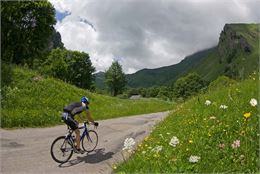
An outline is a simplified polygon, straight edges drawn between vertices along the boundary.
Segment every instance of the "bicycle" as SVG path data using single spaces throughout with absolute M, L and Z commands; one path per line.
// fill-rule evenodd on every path
M 76 142 L 75 137 L 76 136 L 72 135 L 73 131 L 68 125 L 68 131 L 65 136 L 61 136 L 56 138 L 53 142 L 51 146 L 51 150 L 50 150 L 53 160 L 59 163 L 66 163 L 72 156 L 74 151 L 75 153 L 76 151 Z M 94 151 L 98 143 L 98 134 L 93 130 L 89 130 L 87 126 L 88 122 L 84 122 L 84 125 L 78 128 L 80 129 L 84 129 L 84 130 L 80 137 L 81 145 L 83 150 L 88 153 Z

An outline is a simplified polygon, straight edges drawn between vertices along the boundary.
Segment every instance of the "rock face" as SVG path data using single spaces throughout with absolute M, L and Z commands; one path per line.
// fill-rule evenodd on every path
M 220 57 L 220 61 L 223 62 L 227 62 L 228 64 L 232 62 L 232 60 L 236 58 L 236 54 L 239 52 L 249 53 L 252 51 L 252 47 L 247 41 L 241 33 L 238 32 L 240 31 L 234 30 L 234 26 L 237 24 L 226 24 L 224 27 L 223 31 L 222 31 L 219 39 L 218 48 L 218 52 Z
M 257 28 L 259 24 L 226 24 L 223 30 L 220 35 L 219 42 L 217 47 L 218 57 L 219 62 L 224 68 L 224 75 L 234 79 L 244 79 L 249 73 L 250 69 L 256 69 L 254 64 L 257 64 L 257 58 L 256 53 L 258 49 L 257 44 L 258 46 L 259 40 L 259 32 L 258 28 Z

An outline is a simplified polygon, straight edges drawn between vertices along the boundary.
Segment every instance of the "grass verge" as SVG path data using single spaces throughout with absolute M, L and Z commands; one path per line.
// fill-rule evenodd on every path
M 84 95 L 89 97 L 91 101 L 90 108 L 92 114 L 95 120 L 106 119 L 124 116 L 149 113 L 170 110 L 174 107 L 172 103 L 155 99 L 148 99 L 134 100 L 120 99 L 112 97 L 100 95 L 76 87 L 56 79 L 43 77 L 33 71 L 19 67 L 15 67 L 13 81 L 11 86 L 2 90 L 3 97 L 1 101 L 2 106 L 1 111 L 1 128 L 26 127 L 45 127 L 59 124 L 63 124 L 60 120 L 61 112 L 65 106 L 71 102 L 78 101 Z M 83 114 L 79 119 L 79 120 L 84 118 Z
M 258 100 L 259 90 L 258 78 L 252 77 L 253 78 L 234 85 L 221 88 L 209 93 L 195 97 L 183 104 L 176 107 L 175 111 L 170 114 L 164 121 L 157 125 L 151 135 L 144 140 L 143 143 L 138 145 L 134 153 L 129 160 L 114 168 L 116 173 L 201 173 L 222 172 L 226 173 L 235 172 L 242 172 L 255 173 L 259 172 L 259 104 L 253 107 L 250 103 L 250 99 L 254 98 Z M 169 144 L 172 139 L 172 145 Z M 207 100 L 211 101 L 206 104 Z M 175 148 L 173 144 L 176 144 Z

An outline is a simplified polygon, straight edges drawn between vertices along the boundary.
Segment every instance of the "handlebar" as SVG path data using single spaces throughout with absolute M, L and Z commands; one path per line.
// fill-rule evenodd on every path
M 98 126 L 97 126 L 93 123 L 92 122 L 84 121 L 83 125 L 84 123 L 84 126 L 81 126 L 77 128 L 79 129 L 83 129 L 83 128 L 87 126 L 85 125 L 90 125 L 90 124 L 94 125 L 94 127 L 96 130 Z M 73 132 L 73 131 L 68 125 L 67 128 L 68 130 Z
M 90 124 L 94 125 L 94 128 L 97 128 L 98 126 L 99 125 L 95 125 L 95 123 L 87 121 L 84 121 L 84 125 L 87 125 L 85 124 L 90 125 Z

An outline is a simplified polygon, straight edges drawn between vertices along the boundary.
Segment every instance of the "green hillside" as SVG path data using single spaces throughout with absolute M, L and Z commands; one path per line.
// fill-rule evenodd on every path
M 258 69 L 259 47 L 259 24 L 226 24 L 224 28 L 219 37 L 219 42 L 217 46 L 203 51 L 198 52 L 192 55 L 186 57 L 184 60 L 177 64 L 165 67 L 154 69 L 144 69 L 132 74 L 127 75 L 128 83 L 129 87 L 149 87 L 157 85 L 168 85 L 175 81 L 180 77 L 190 72 L 196 72 L 202 76 L 205 80 L 210 81 L 215 79 L 221 75 L 225 75 L 231 77 L 235 79 L 242 79 L 247 78 L 249 74 Z
M 104 90 L 102 89 L 106 89 L 105 78 L 105 73 L 103 72 L 99 72 L 95 74 L 94 73 L 95 79 L 95 84 L 96 88 L 100 89 Z
M 202 58 L 210 53 L 215 48 L 210 48 L 212 49 L 207 49 L 196 53 L 186 57 L 186 58 L 179 63 L 174 65 L 163 67 L 155 69 L 144 69 L 137 72 L 136 73 L 127 75 L 128 85 L 131 87 L 149 87 L 159 85 L 169 85 L 174 81 L 176 80 L 184 74 L 191 68 L 199 63 Z
M 138 100 L 125 100 L 96 94 L 76 87 L 72 85 L 67 84 L 60 80 L 41 76 L 35 72 L 21 67 L 15 67 L 13 81 L 11 86 L 1 91 L 3 95 L 1 102 L 2 106 L 1 111 L 1 127 L 7 128 L 16 127 L 39 127 L 61 124 L 60 117 L 63 107 L 70 103 L 70 102 L 79 101 L 80 97 L 84 95 L 88 96 L 90 98 L 91 102 L 90 106 L 92 114 L 95 120 L 105 119 L 123 116 L 171 110 L 173 108 L 173 104 L 171 103 L 154 99 L 148 100 L 144 99 Z
M 245 173 L 259 173 L 259 85 L 258 77 L 255 71 L 250 79 L 232 85 L 214 89 L 206 94 L 195 97 L 183 104 L 177 106 L 175 110 L 165 120 L 155 127 L 153 132 L 141 144 L 137 145 L 133 155 L 121 165 L 115 164 L 114 168 L 116 172 L 121 173 L 230 173 L 234 172 Z M 255 98 L 258 102 L 257 107 L 249 101 Z M 122 154 L 128 155 L 127 151 Z
M 235 79 L 245 79 L 250 74 L 254 71 L 258 69 L 259 63 L 259 24 L 226 24 L 220 36 L 218 46 L 208 55 L 202 59 L 200 63 L 189 71 L 192 72 L 196 72 L 202 76 L 206 80 L 211 81 L 215 79 L 220 75 L 225 75 L 231 77 Z

